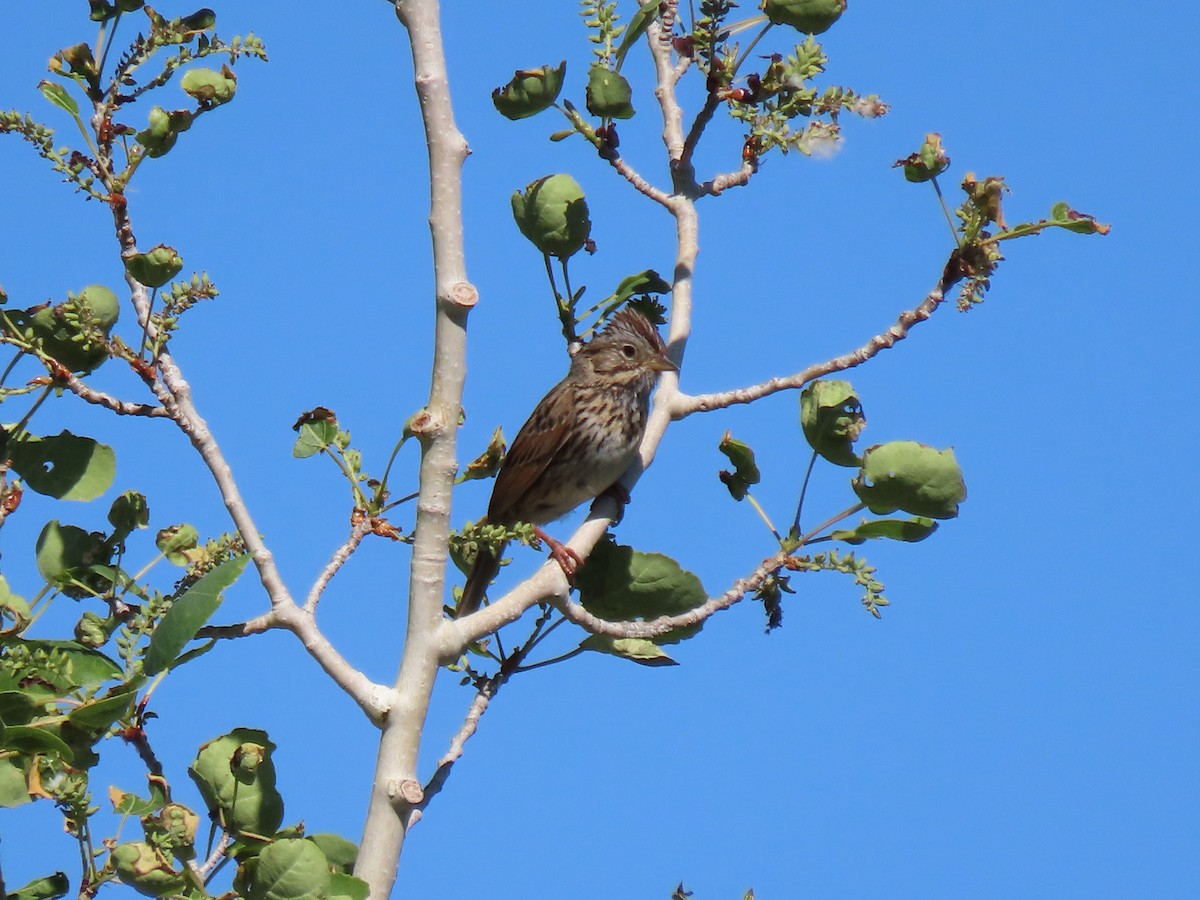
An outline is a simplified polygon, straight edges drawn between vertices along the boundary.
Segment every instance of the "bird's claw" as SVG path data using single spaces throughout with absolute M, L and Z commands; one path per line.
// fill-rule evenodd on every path
M 583 564 L 584 560 L 576 551 L 565 544 L 552 537 L 538 527 L 535 531 L 538 537 L 548 545 L 551 557 L 559 564 L 569 584 L 574 585 L 576 572 L 579 566 Z

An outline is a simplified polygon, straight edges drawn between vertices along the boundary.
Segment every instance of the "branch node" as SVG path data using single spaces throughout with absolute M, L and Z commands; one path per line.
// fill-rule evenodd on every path
M 473 308 L 477 303 L 479 298 L 478 291 L 473 284 L 466 282 L 457 282 L 451 286 L 445 301 L 456 308 L 467 310 Z

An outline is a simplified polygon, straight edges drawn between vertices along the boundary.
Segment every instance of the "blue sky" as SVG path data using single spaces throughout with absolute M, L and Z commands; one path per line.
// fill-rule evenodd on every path
M 935 285 L 951 239 L 930 190 L 906 184 L 890 164 L 939 130 L 953 160 L 947 189 L 969 171 L 1006 176 L 1008 221 L 1040 218 L 1060 198 L 1114 226 L 1106 239 L 1054 233 L 1012 243 L 985 305 L 963 316 L 947 306 L 899 346 L 850 376 L 868 413 L 867 443 L 906 438 L 955 449 L 970 491 L 960 516 L 923 544 L 864 547 L 893 600 L 880 622 L 863 612 L 854 586 L 832 575 L 796 577 L 781 630 L 764 636 L 761 608 L 744 602 L 673 652 L 682 666 L 654 671 L 593 654 L 513 680 L 491 708 L 448 785 L 407 843 L 396 895 L 667 897 L 680 880 L 700 898 L 881 897 L 1195 897 L 1200 720 L 1189 688 L 1199 674 L 1189 518 L 1197 493 L 1185 465 L 1197 453 L 1195 313 L 1189 269 L 1196 133 L 1184 101 L 1196 84 L 1194 9 L 1086 2 L 904 5 L 857 0 L 824 42 L 832 60 L 825 81 L 881 94 L 894 111 L 881 121 L 845 120 L 845 147 L 832 161 L 771 157 L 749 187 L 703 203 L 695 317 L 682 384 L 691 393 L 749 384 L 846 351 L 887 326 Z M 345 533 L 346 493 L 329 465 L 290 458 L 295 416 L 318 404 L 334 408 L 376 472 L 427 390 L 431 314 L 425 167 L 404 36 L 385 2 L 299 12 L 294 5 L 247 0 L 217 11 L 222 36 L 253 30 L 265 39 L 272 62 L 239 64 L 239 95 L 140 171 L 129 201 L 142 247 L 168 241 L 221 288 L 221 298 L 192 312 L 174 350 L 294 591 L 303 590 Z M 633 193 L 578 140 L 548 144 L 552 115 L 512 124 L 494 113 L 488 93 L 518 68 L 569 59 L 568 94 L 580 100 L 589 51 L 574 4 L 449 4 L 445 32 L 458 120 L 474 151 L 466 169 L 468 270 L 482 297 L 471 317 L 462 461 L 480 451 L 497 423 L 511 435 L 566 366 L 540 259 L 512 225 L 508 195 L 540 175 L 569 170 L 588 192 L 599 253 L 572 269 L 597 299 L 630 271 L 671 269 L 673 230 L 668 217 Z M 199 743 L 242 724 L 270 731 L 290 820 L 357 839 L 375 755 L 375 731 L 288 635 L 233 642 L 173 675 L 158 693 L 150 735 L 183 802 L 197 802 L 185 771 Z M 693 417 L 673 427 L 617 533 L 621 541 L 674 556 L 716 594 L 771 552 L 771 535 L 716 479 L 724 430 L 754 445 L 765 477 L 756 495 L 777 522 L 789 518 L 807 459 L 792 393 L 746 408 Z M 0 140 L 0 282 L 18 307 L 121 278 L 107 209 L 72 195 L 25 145 Z M 117 447 L 118 485 L 148 494 L 154 528 L 186 519 L 210 533 L 227 527 L 214 489 L 178 433 L 162 422 L 114 422 L 64 398 L 37 416 L 45 434 L 69 424 Z M 321 623 L 342 651 L 378 681 L 392 679 L 402 638 L 406 548 L 369 542 L 323 600 Z M 70 128 L 35 90 L 53 51 L 95 35 L 80 3 L 15 5 L 0 36 L 0 108 L 32 109 L 69 141 Z M 4 876 L 11 887 L 75 860 L 54 810 L 39 803 L 0 815 Z M 0 537 L 5 577 L 31 596 L 33 539 L 47 517 L 99 528 L 107 505 L 69 506 L 30 496 Z M 622 152 L 655 184 L 666 185 L 647 60 L 638 52 L 628 63 L 639 116 L 622 128 Z M 423 752 L 431 770 L 471 699 L 452 673 L 438 687 Z M 823 466 L 809 492 L 814 517 L 853 503 L 843 472 Z M 739 126 L 714 127 L 699 166 L 729 169 L 741 145 Z M 132 751 L 108 746 L 100 776 L 133 791 L 145 786 Z M 265 608 L 248 577 L 231 590 L 219 618 L 236 622 Z M 489 486 L 476 483 L 455 496 L 456 523 L 482 514 Z M 109 365 L 97 383 L 136 399 L 139 385 Z M 60 598 L 46 627 L 69 628 L 80 611 Z M 398 463 L 415 473 L 415 447 Z

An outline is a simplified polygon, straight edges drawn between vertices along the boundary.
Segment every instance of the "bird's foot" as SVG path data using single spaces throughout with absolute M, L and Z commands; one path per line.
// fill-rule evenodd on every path
M 629 492 L 620 482 L 616 482 L 602 492 L 597 499 L 605 497 L 613 500 L 617 506 L 617 511 L 612 520 L 613 524 L 619 524 L 623 518 L 626 506 L 631 502 L 631 497 Z
M 563 543 L 552 537 L 540 528 L 535 528 L 536 535 L 546 543 L 550 550 L 550 555 L 559 565 L 570 584 L 574 585 L 575 574 L 578 568 L 584 561 L 576 551 Z

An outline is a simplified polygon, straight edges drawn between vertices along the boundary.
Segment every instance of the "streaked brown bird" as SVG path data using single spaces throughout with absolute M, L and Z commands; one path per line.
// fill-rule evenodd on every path
M 496 479 L 487 513 L 488 522 L 510 526 L 522 522 L 540 526 L 559 518 L 611 488 L 633 462 L 646 427 L 650 397 L 662 371 L 677 371 L 657 330 L 645 316 L 627 307 L 614 315 L 604 329 L 574 355 L 568 375 L 543 398 L 517 434 Z M 503 546 L 495 551 L 480 548 L 458 603 L 458 617 L 477 610 L 490 583 L 498 571 Z M 550 547 L 552 555 L 570 578 L 580 560 L 571 550 L 538 529 L 538 534 Z

